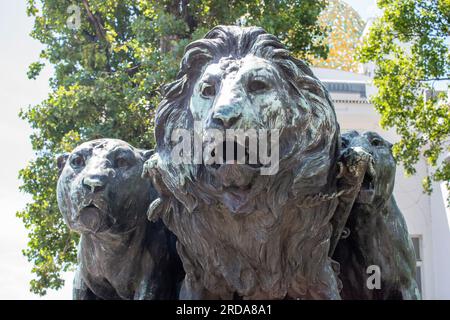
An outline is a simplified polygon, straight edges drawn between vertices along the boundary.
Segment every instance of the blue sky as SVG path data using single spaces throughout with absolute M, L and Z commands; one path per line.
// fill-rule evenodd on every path
M 22 255 L 20 251 L 26 247 L 27 240 L 26 231 L 20 220 L 15 217 L 15 212 L 22 209 L 29 199 L 27 195 L 20 193 L 18 189 L 20 182 L 17 177 L 19 171 L 33 156 L 29 139 L 31 131 L 27 123 L 18 118 L 18 114 L 21 108 L 36 104 L 45 99 L 49 91 L 48 80 L 51 75 L 51 67 L 46 67 L 37 80 L 27 80 L 26 73 L 28 65 L 36 60 L 42 47 L 39 43 L 28 36 L 32 26 L 32 20 L 25 15 L 25 0 L 0 0 L 0 111 L 0 143 L 3 153 L 0 159 L 0 201 L 2 213 L 2 222 L 0 226 L 0 299 L 35 299 L 39 297 L 30 293 L 28 284 L 31 279 L 31 265 Z M 347 0 L 360 14 L 365 20 L 376 12 L 375 0 Z M 66 274 L 66 286 L 60 291 L 50 291 L 46 298 L 51 299 L 71 299 L 71 274 Z

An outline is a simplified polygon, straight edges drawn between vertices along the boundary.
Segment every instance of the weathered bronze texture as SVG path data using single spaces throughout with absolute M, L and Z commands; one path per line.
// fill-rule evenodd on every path
M 175 236 L 160 222 L 155 223 L 148 221 L 146 213 L 150 202 L 156 198 L 156 192 L 149 181 L 141 178 L 143 164 L 153 152 L 136 149 L 124 141 L 113 139 L 101 139 L 84 143 L 71 152 L 58 158 L 60 173 L 57 189 L 59 207 L 69 228 L 81 234 L 78 257 L 79 263 L 73 288 L 74 299 L 176 299 L 179 282 L 183 275 L 182 267 L 175 249 Z

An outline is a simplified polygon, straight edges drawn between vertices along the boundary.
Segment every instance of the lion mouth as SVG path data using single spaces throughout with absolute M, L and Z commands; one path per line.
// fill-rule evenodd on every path
M 207 171 L 215 177 L 219 187 L 224 187 L 230 190 L 237 190 L 242 191 L 250 189 L 255 176 L 258 174 L 262 164 L 258 162 L 257 156 L 253 154 L 251 149 L 234 141 L 225 141 L 215 146 L 211 153 L 211 159 L 207 162 L 206 167 Z M 210 161 L 214 158 L 214 162 Z
M 84 208 L 80 211 L 79 220 L 81 224 L 89 230 L 95 232 L 97 232 L 100 226 L 101 216 L 101 214 L 100 209 L 93 205 L 91 205 Z
M 360 191 L 356 200 L 358 203 L 367 204 L 372 203 L 374 199 L 375 195 L 375 186 L 376 172 L 374 168 L 372 163 L 369 163 L 369 164 L 364 176 L 363 182 L 362 182 Z
M 257 150 L 252 150 L 247 144 L 243 145 L 235 141 L 225 141 L 218 145 L 217 145 L 211 153 L 211 156 L 217 159 L 217 163 L 213 163 L 211 166 L 212 168 L 217 169 L 224 165 L 240 165 L 248 167 L 257 170 L 264 166 L 261 162 Z M 221 151 L 216 158 L 216 150 Z
M 102 209 L 102 206 L 90 200 L 86 205 L 81 208 L 79 212 L 77 217 L 77 221 L 80 226 L 82 231 L 90 232 L 95 233 L 99 233 L 104 232 L 108 230 L 113 226 L 115 222 L 113 218 L 109 215 L 107 210 Z

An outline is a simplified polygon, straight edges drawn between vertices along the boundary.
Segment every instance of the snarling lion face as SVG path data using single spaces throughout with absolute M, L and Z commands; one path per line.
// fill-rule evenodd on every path
M 151 199 L 151 185 L 148 181 L 141 178 L 143 164 L 148 158 L 151 152 L 136 149 L 124 141 L 113 139 L 101 139 L 84 143 L 74 149 L 72 153 L 62 156 L 58 160 L 58 165 L 60 172 L 57 188 L 58 204 L 66 222 L 71 229 L 81 233 L 124 232 L 132 230 L 139 223 L 143 223 L 146 218 L 145 212 Z
M 371 155 L 373 159 L 373 170 L 366 171 L 362 185 L 356 203 L 373 206 L 378 206 L 386 203 L 392 195 L 395 181 L 396 163 L 391 150 L 392 144 L 384 139 L 378 133 L 368 131 L 361 134 L 355 131 L 351 131 L 342 135 L 342 140 L 343 148 L 356 147 L 361 147 Z
M 155 133 L 164 171 L 170 175 L 163 178 L 174 194 L 189 210 L 193 209 L 200 198 L 209 202 L 217 201 L 223 204 L 232 212 L 251 211 L 262 190 L 272 188 L 273 193 L 317 194 L 331 184 L 329 179 L 336 155 L 339 131 L 333 107 L 325 88 L 304 63 L 292 57 L 277 39 L 260 28 L 221 27 L 213 28 L 202 40 L 191 43 L 186 49 L 178 79 L 169 85 L 157 112 Z M 199 136 L 204 162 L 175 164 L 173 151 L 180 139 L 173 139 L 174 130 L 186 129 Z M 214 130 L 226 137 L 230 129 L 245 135 L 253 130 L 257 132 L 256 140 L 226 140 L 211 139 L 210 133 Z M 270 163 L 264 162 L 260 156 L 264 145 L 272 157 Z M 242 163 L 238 161 L 236 149 L 244 149 Z M 276 168 L 270 175 L 262 172 L 274 164 Z M 233 157 L 229 158 L 229 150 L 235 149 Z M 193 142 L 192 153 L 199 153 Z M 287 180 L 280 186 L 280 182 L 285 176 Z M 267 133 L 263 142 L 262 130 Z M 211 157 L 218 161 L 207 162 Z M 255 153 L 254 162 L 250 161 Z

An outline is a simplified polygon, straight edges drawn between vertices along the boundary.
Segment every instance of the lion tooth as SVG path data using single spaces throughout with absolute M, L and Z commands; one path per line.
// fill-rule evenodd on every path
M 161 198 L 157 198 L 150 204 L 147 212 L 147 216 L 148 220 L 153 221 L 157 220 L 159 217 L 159 213 L 161 212 L 160 208 L 162 204 L 162 202 Z
M 370 162 L 369 160 L 368 169 L 368 173 L 372 176 L 370 177 L 375 177 L 376 175 L 376 173 L 373 162 L 373 158 Z

